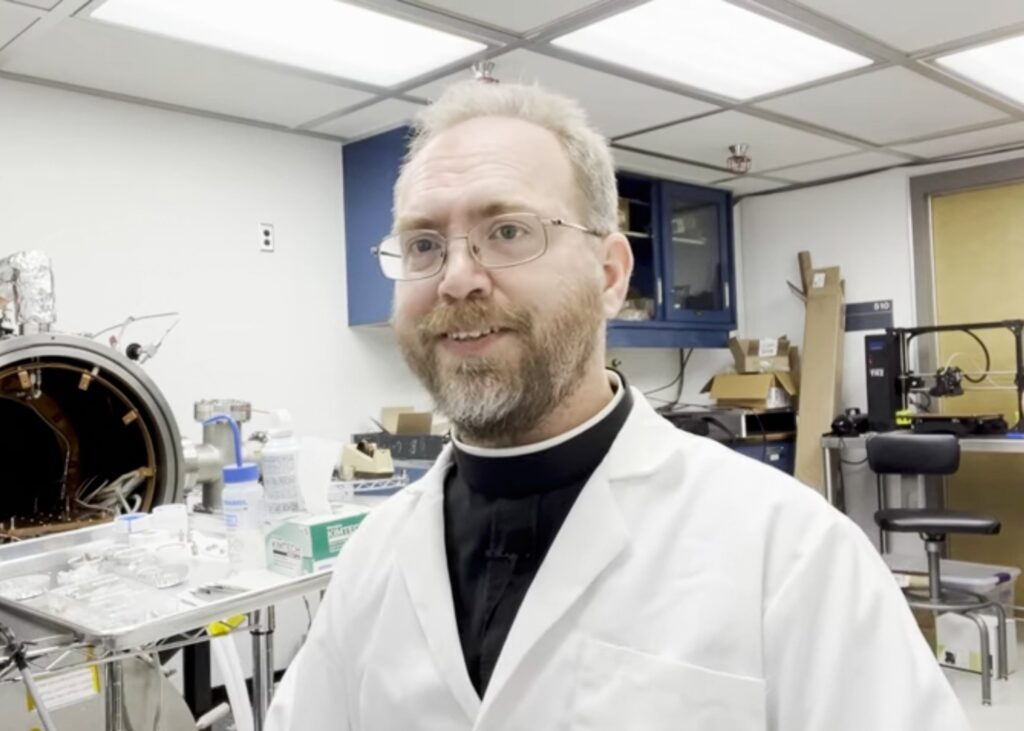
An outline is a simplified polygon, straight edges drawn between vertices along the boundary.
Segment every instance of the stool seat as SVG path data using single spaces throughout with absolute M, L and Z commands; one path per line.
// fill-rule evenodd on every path
M 886 531 L 919 533 L 930 535 L 965 534 L 994 535 L 1000 532 L 1001 524 L 998 519 L 988 516 L 942 510 L 920 509 L 886 509 L 875 512 L 875 520 L 879 527 Z

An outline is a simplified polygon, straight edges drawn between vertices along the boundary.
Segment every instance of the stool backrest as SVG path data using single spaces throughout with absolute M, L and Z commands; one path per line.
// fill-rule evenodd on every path
M 960 460 L 960 448 L 958 439 L 952 435 L 920 435 L 907 432 L 881 433 L 869 439 L 866 446 L 869 466 L 877 474 L 930 475 L 947 475 L 955 473 L 958 469 Z

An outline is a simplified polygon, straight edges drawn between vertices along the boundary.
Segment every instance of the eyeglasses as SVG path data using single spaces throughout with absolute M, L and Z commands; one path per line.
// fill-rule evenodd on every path
M 434 276 L 442 270 L 446 261 L 450 242 L 456 239 L 466 239 L 470 256 L 486 269 L 498 269 L 521 265 L 543 256 L 548 247 L 547 226 L 556 226 L 574 229 L 590 235 L 603 236 L 598 231 L 559 219 L 543 219 L 533 213 L 513 213 L 496 216 L 482 221 L 473 227 L 463 236 L 446 237 L 434 230 L 410 230 L 388 237 L 371 250 L 378 260 L 382 272 L 388 279 L 405 281 L 423 279 Z

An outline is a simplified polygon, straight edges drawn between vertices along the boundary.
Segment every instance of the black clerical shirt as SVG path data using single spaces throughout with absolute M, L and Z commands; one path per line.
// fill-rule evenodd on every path
M 585 483 L 605 456 L 632 408 L 632 397 L 623 379 L 611 377 L 618 389 L 611 409 L 580 433 L 541 450 L 504 455 L 505 450 L 475 450 L 455 444 L 453 463 L 445 479 L 444 514 L 447 561 L 459 635 L 469 675 L 479 695 L 483 696 L 516 613 L 551 544 Z

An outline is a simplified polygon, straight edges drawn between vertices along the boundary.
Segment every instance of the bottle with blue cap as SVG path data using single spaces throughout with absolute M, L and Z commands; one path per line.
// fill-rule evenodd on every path
M 234 439 L 235 464 L 224 466 L 223 475 L 225 486 L 223 493 L 223 512 L 228 544 L 228 556 L 233 570 L 241 571 L 265 568 L 264 529 L 265 502 L 263 488 L 259 482 L 259 465 L 242 462 L 241 434 L 237 423 L 229 416 L 219 415 L 211 418 L 206 423 L 225 421 L 230 424 Z

